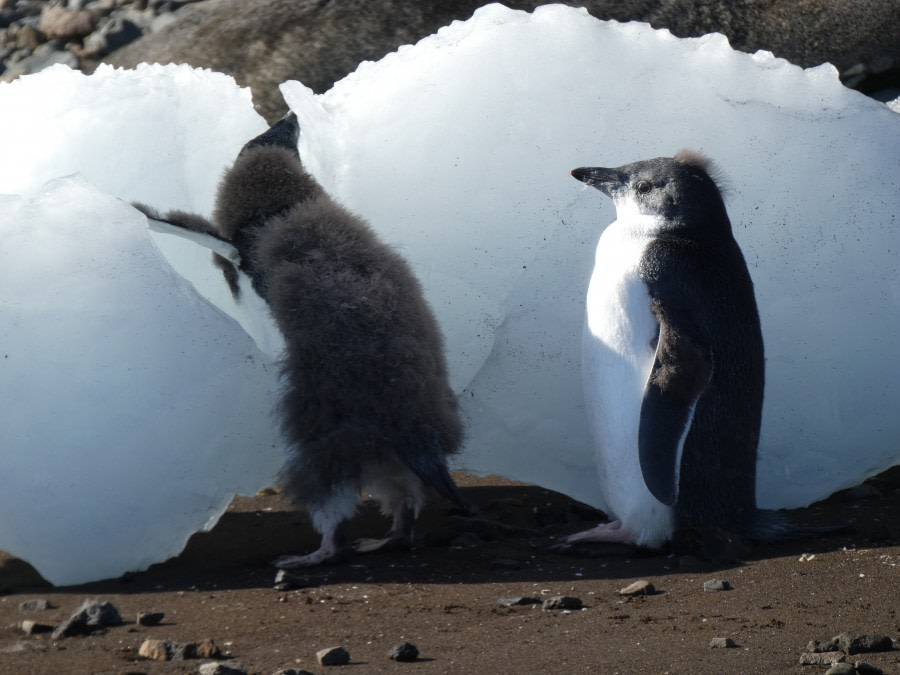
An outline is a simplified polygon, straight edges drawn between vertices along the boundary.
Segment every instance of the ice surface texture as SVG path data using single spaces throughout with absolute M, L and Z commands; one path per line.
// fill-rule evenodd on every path
M 490 6 L 412 47 L 367 64 L 320 97 L 294 82 L 281 87 L 303 128 L 300 151 L 307 166 L 333 195 L 368 220 L 413 263 L 445 332 L 453 381 L 468 417 L 469 439 L 460 466 L 537 483 L 603 507 L 582 403 L 579 366 L 584 297 L 599 233 L 616 216 L 608 200 L 570 179 L 569 170 L 580 165 L 617 165 L 693 147 L 713 156 L 730 177 L 729 212 L 756 284 L 769 361 L 758 492 L 761 507 L 802 506 L 900 461 L 900 364 L 894 355 L 900 336 L 897 217 L 900 207 L 900 115 L 844 87 L 829 66 L 804 71 L 768 55 L 734 53 L 720 35 L 684 41 L 643 25 L 600 22 L 577 10 L 551 6 L 531 15 Z M 278 344 L 262 307 L 236 308 L 205 250 L 145 232 L 142 216 L 112 197 L 209 214 L 217 182 L 244 142 L 265 128 L 245 92 L 224 76 L 180 66 L 146 66 L 130 72 L 102 67 L 90 78 L 59 67 L 0 87 L 0 194 L 0 223 L 4 240 L 1 293 L 0 548 L 26 558 L 54 583 L 75 583 L 143 567 L 178 552 L 190 532 L 214 521 L 232 492 L 257 488 L 275 473 L 280 456 L 269 414 Z M 254 345 L 232 321 L 199 297 L 194 288 L 251 332 Z M 193 287 L 171 273 L 155 246 L 175 268 Z M 77 171 L 83 178 L 44 184 Z

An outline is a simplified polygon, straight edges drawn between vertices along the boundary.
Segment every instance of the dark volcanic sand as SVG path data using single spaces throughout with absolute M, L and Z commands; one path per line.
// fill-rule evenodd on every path
M 900 467 L 869 481 L 881 495 L 867 498 L 839 495 L 794 515 L 804 524 L 847 523 L 856 531 L 807 541 L 759 546 L 743 563 L 716 567 L 664 553 L 575 558 L 548 552 L 547 546 L 557 534 L 577 531 L 593 524 L 591 511 L 556 493 L 499 479 L 456 474 L 465 497 L 506 528 L 480 526 L 482 538 L 500 537 L 469 548 L 435 545 L 448 537 L 448 514 L 444 504 L 432 503 L 423 514 L 413 552 L 358 555 L 348 564 L 302 573 L 307 587 L 282 592 L 273 588 L 275 572 L 267 563 L 279 554 L 309 551 L 318 541 L 304 517 L 289 511 L 278 495 L 237 498 L 212 532 L 195 535 L 179 558 L 122 579 L 57 589 L 47 586 L 27 564 L 0 555 L 0 585 L 12 592 L 0 598 L 0 673 L 195 673 L 202 661 L 154 662 L 137 658 L 139 644 L 150 638 L 187 642 L 210 638 L 249 672 L 268 674 L 282 668 L 354 673 L 824 673 L 826 666 L 799 666 L 799 659 L 809 640 L 826 640 L 844 631 L 900 636 Z M 24 636 L 18 625 L 27 618 L 50 624 L 62 622 L 86 598 L 112 601 L 127 623 L 90 636 L 52 640 L 49 635 Z M 500 607 L 497 599 L 515 596 L 551 597 L 557 595 L 577 596 L 585 609 L 568 612 L 542 610 L 540 605 Z M 325 668 L 316 662 L 316 650 L 343 644 L 351 653 L 351 665 Z M 886 673 L 900 673 L 900 649 L 848 658 L 878 665 Z M 381 535 L 386 523 L 371 508 L 354 522 L 353 536 Z M 405 640 L 415 644 L 421 653 L 415 664 L 389 661 L 388 649 Z M 617 591 L 637 579 L 651 580 L 658 593 L 626 600 Z M 165 612 L 161 626 L 136 626 L 135 617 L 141 610 Z M 40 612 L 23 612 L 19 603 L 34 598 L 48 599 L 56 608 Z M 729 580 L 734 590 L 705 593 L 702 582 L 715 578 Z M 714 637 L 731 638 L 738 647 L 711 649 Z M 491 569 L 498 558 L 519 563 L 520 569 Z

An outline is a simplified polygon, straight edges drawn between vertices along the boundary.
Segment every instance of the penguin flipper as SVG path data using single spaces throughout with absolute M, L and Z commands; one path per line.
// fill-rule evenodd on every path
M 660 323 L 656 352 L 652 369 L 644 390 L 640 413 L 638 441 L 640 467 L 645 483 L 653 496 L 668 507 L 674 505 L 678 496 L 681 460 L 684 443 L 690 430 L 696 405 L 711 379 L 713 371 L 712 354 L 708 347 L 685 331 L 666 320 L 665 314 L 654 304 L 654 310 Z

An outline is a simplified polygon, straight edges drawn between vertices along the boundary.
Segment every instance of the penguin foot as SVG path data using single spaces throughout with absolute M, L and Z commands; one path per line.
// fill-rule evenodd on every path
M 383 539 L 368 538 L 364 538 L 356 540 L 353 547 L 354 551 L 364 553 L 379 551 L 405 551 L 412 548 L 412 537 L 399 533 L 389 532 Z
M 600 524 L 594 528 L 577 533 L 561 538 L 558 544 L 603 543 L 628 544 L 632 545 L 636 543 L 636 537 L 630 531 L 623 527 L 620 519 L 606 523 Z
M 345 549 L 337 550 L 333 550 L 325 547 L 321 547 L 310 554 L 302 555 L 283 555 L 274 560 L 272 564 L 279 569 L 292 569 L 318 566 L 324 564 L 335 564 L 344 562 L 350 557 L 350 550 Z

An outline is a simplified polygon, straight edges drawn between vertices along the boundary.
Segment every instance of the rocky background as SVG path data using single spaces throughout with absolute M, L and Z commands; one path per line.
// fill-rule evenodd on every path
M 161 0 L 0 0 L 0 80 L 8 81 L 59 62 L 90 73 L 101 61 L 128 68 L 142 62 L 183 63 L 227 73 L 252 90 L 258 110 L 271 122 L 287 111 L 276 85 L 293 78 L 322 93 L 365 60 L 376 60 L 403 44 L 415 42 L 456 19 L 466 20 L 485 0 Z M 644 0 L 585 0 L 564 3 L 584 7 L 597 18 L 644 21 L 682 37 L 698 36 L 714 31 L 726 34 L 734 47 L 749 53 L 763 48 L 806 68 L 828 61 L 837 67 L 845 84 L 884 101 L 900 96 L 900 11 L 896 0 Z M 539 0 L 507 0 L 506 5 L 528 11 L 543 3 Z

